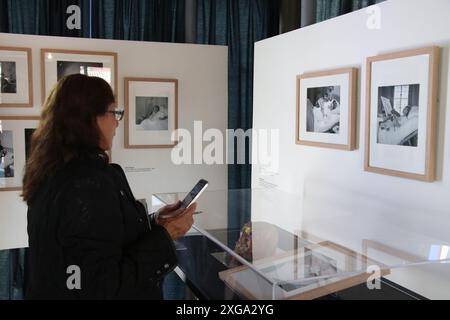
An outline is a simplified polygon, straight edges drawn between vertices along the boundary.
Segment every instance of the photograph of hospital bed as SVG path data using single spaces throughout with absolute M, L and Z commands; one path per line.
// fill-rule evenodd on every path
M 378 144 L 397 145 L 412 147 L 418 147 L 419 107 L 419 97 L 420 85 L 416 84 L 414 85 L 404 85 L 384 87 L 379 88 L 378 128 Z

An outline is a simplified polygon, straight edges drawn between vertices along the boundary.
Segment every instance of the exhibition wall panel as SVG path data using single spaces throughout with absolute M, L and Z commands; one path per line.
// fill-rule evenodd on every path
M 192 145 L 196 138 L 200 146 L 208 144 L 202 142 L 204 131 L 213 128 L 223 132 L 227 129 L 228 99 L 228 51 L 226 47 L 218 46 L 142 42 L 54 37 L 7 34 L 0 34 L 0 47 L 24 47 L 32 49 L 33 80 L 33 106 L 29 108 L 0 108 L 0 116 L 35 116 L 40 114 L 42 104 L 41 49 L 60 49 L 74 51 L 117 52 L 117 93 L 119 109 L 125 107 L 125 78 L 174 79 L 178 81 L 178 128 L 186 129 L 192 133 Z M 227 189 L 227 165 L 207 165 L 201 161 L 195 165 L 175 165 L 171 158 L 172 148 L 140 149 L 125 149 L 125 125 L 122 120 L 117 131 L 112 152 L 112 160 L 124 168 L 136 198 L 151 201 L 151 195 L 155 193 L 174 192 L 188 192 L 200 178 L 210 181 L 210 190 Z M 0 250 L 27 246 L 26 221 L 26 207 L 20 198 L 20 192 L 0 192 Z M 194 136 L 194 121 L 201 121 L 203 131 Z M 75 53 L 60 53 L 71 59 L 76 59 Z M 102 62 L 101 58 L 96 58 L 95 62 Z M 223 209 L 226 214 L 226 205 Z
M 253 219 L 273 222 L 290 231 L 305 230 L 321 238 L 337 241 L 357 251 L 361 251 L 365 239 L 390 245 L 393 249 L 414 254 L 432 252 L 435 244 L 450 243 L 450 149 L 448 137 L 450 133 L 450 114 L 447 110 L 450 100 L 449 62 L 450 24 L 448 17 L 450 2 L 445 0 L 428 1 L 424 0 L 390 0 L 370 8 L 358 11 L 257 43 L 255 50 L 254 130 L 271 129 L 279 130 L 279 163 L 275 165 L 264 165 L 254 164 L 252 182 L 254 188 L 271 186 L 296 195 L 302 205 L 271 216 L 259 216 L 258 210 L 253 210 Z M 436 128 L 436 182 L 424 182 L 366 172 L 364 166 L 366 127 L 366 59 L 371 56 L 433 46 L 440 47 L 439 88 Z M 296 109 L 297 95 L 296 78 L 301 74 L 330 70 L 339 68 L 359 68 L 356 126 L 357 130 L 356 151 L 345 151 L 300 145 L 296 144 Z M 430 272 L 431 268 L 415 268 L 392 276 L 392 280 L 429 298 L 449 298 L 447 289 L 450 283 L 450 268 L 440 268 L 438 272 Z M 448 253 L 448 246 L 443 251 Z

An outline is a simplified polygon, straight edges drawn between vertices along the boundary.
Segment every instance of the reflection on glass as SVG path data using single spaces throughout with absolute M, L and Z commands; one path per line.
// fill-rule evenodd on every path
M 433 245 L 432 245 L 430 249 L 429 258 L 430 261 L 434 261 L 443 260 L 450 258 L 449 255 L 450 248 L 449 246 Z

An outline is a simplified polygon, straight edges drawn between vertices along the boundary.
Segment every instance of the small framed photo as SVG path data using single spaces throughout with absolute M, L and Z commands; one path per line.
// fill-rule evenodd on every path
M 436 110 L 438 91 L 439 57 L 440 53 L 438 47 L 425 48 L 371 57 L 367 59 L 367 92 L 365 170 L 370 172 L 430 182 L 435 181 Z
M 23 171 L 27 160 L 29 156 L 32 135 L 38 126 L 40 118 L 38 117 L 26 117 L 0 116 L 0 191 L 20 191 L 22 187 Z
M 172 141 L 172 135 L 178 128 L 178 80 L 174 79 L 129 78 L 125 78 L 125 148 L 130 149 L 171 148 L 175 147 L 177 143 Z
M 52 88 L 59 80 L 65 76 L 75 74 L 82 74 L 90 76 L 94 76 L 102 78 L 110 84 L 114 92 L 117 94 L 118 83 L 117 66 L 117 53 L 108 52 L 79 51 L 56 49 L 41 49 L 41 63 L 42 93 L 42 103 L 49 94 Z
M 33 106 L 32 58 L 32 53 L 30 48 L 4 47 L 0 47 L 0 108 L 6 107 L 11 108 L 25 108 Z
M 297 101 L 296 134 L 296 143 L 300 145 L 339 149 L 344 150 L 354 150 L 356 146 L 356 128 L 355 124 L 356 114 L 356 86 L 358 69 L 354 68 L 346 68 L 334 70 L 304 74 L 297 77 Z

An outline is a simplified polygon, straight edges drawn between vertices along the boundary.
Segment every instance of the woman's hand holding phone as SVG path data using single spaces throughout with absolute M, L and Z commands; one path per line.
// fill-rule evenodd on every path
M 208 181 L 201 179 L 188 194 L 183 201 L 179 201 L 176 203 L 165 207 L 159 210 L 155 215 L 155 219 L 156 223 L 166 228 L 166 229 L 174 240 L 176 240 L 183 236 L 189 231 L 193 224 L 193 216 L 197 208 L 197 204 L 195 202 L 201 194 L 205 191 L 208 186 Z
M 176 240 L 184 236 L 191 228 L 194 222 L 193 217 L 194 213 L 197 208 L 196 202 L 187 208 L 182 208 L 182 202 L 178 201 L 177 203 L 167 206 L 161 209 L 156 213 L 155 220 L 157 224 L 165 228 L 168 232 L 173 240 Z
M 173 204 L 169 205 L 168 205 L 158 210 L 155 214 L 155 220 L 157 221 L 161 219 L 167 219 L 172 218 L 179 214 L 181 211 L 181 201 L 179 201 Z

